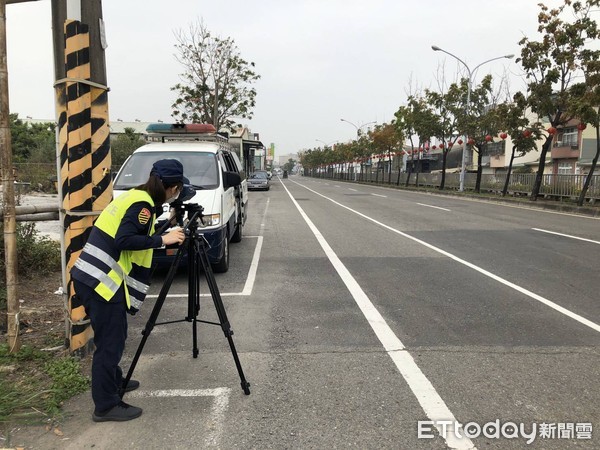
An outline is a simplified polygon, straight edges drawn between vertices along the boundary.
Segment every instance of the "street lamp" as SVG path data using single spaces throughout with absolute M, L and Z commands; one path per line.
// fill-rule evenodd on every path
M 328 148 L 333 144 L 337 143 L 338 141 L 336 140 L 329 143 L 327 143 L 319 139 L 314 140 L 323 144 L 324 144 L 325 148 Z
M 461 59 L 455 55 L 437 46 L 433 45 L 431 48 L 435 51 L 440 51 L 451 56 L 464 65 L 468 73 L 467 97 L 466 106 L 466 113 L 469 114 L 470 106 L 470 98 L 474 74 L 478 68 L 487 63 L 500 59 L 513 59 L 514 54 L 505 55 L 489 59 L 477 65 L 471 70 L 467 64 Z M 465 133 L 463 145 L 459 191 L 464 191 L 464 185 L 466 166 L 466 159 L 467 137 Z
M 376 122 L 377 121 L 368 122 L 363 124 L 359 126 L 345 119 L 341 118 L 340 120 L 344 122 L 348 123 L 355 127 L 357 131 L 357 141 L 360 137 L 360 130 L 364 127 L 371 124 L 375 124 Z

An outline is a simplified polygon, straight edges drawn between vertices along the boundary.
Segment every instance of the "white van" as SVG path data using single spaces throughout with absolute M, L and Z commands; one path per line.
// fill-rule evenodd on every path
M 247 211 L 248 195 L 246 176 L 237 154 L 230 149 L 225 138 L 218 135 L 204 125 L 201 132 L 195 131 L 192 125 L 173 125 L 160 123 L 148 126 L 149 137 L 158 142 L 152 142 L 137 149 L 126 161 L 117 173 L 113 183 L 114 196 L 146 182 L 154 162 L 161 159 L 177 159 L 182 163 L 185 175 L 196 192 L 195 196 L 185 202 L 200 204 L 204 209 L 202 233 L 209 243 L 208 257 L 215 272 L 226 272 L 229 268 L 229 243 L 241 241 Z M 168 263 L 172 261 L 177 251 L 177 247 L 167 248 L 154 250 L 154 258 L 156 263 Z M 158 220 L 166 218 L 169 207 L 166 203 L 163 207 L 165 214 Z

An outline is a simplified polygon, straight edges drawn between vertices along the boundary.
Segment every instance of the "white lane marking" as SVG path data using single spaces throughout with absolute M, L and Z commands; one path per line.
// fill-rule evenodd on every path
M 388 196 L 379 194 L 371 193 L 371 194 L 371 195 L 381 197 L 388 198 L 386 197 Z
M 160 397 L 214 397 L 211 414 L 212 423 L 204 440 L 204 444 L 203 448 L 218 446 L 223 430 L 225 415 L 228 406 L 231 389 L 226 387 L 211 389 L 193 389 L 187 390 L 179 389 L 148 391 L 137 391 L 126 394 L 128 397 L 137 398 Z
M 241 295 L 251 295 L 255 280 L 262 247 L 263 239 L 262 233 L 264 232 L 264 229 L 261 229 L 261 235 L 257 237 L 258 239 L 253 256 L 253 258 L 250 266 L 245 284 Z M 261 222 L 265 222 L 265 221 L 270 204 L 270 198 L 268 198 L 265 207 L 261 220 Z
M 583 219 L 600 220 L 600 217 L 589 216 L 581 214 L 553 211 L 540 208 L 530 207 L 526 206 L 510 205 L 502 203 L 497 203 L 496 206 L 500 206 L 521 209 L 543 213 L 561 215 L 575 217 Z M 459 199 L 461 200 L 477 202 L 484 203 L 488 203 L 484 201 L 476 199 Z
M 242 292 L 220 292 L 220 297 L 235 296 L 248 296 L 252 294 L 252 292 L 255 280 L 263 242 L 263 236 L 243 236 L 246 238 L 256 238 L 257 242 L 244 287 Z M 168 294 L 166 298 L 188 298 L 188 293 L 183 294 Z M 201 293 L 199 297 L 211 297 L 211 293 Z M 158 294 L 151 294 L 146 296 L 146 298 L 158 298 Z
M 400 231 L 348 207 L 305 186 L 296 182 L 295 183 L 343 208 L 348 210 L 382 227 L 409 239 L 435 251 L 456 261 L 523 294 L 546 305 L 555 310 L 591 328 L 596 331 L 600 332 L 600 325 L 593 322 L 553 302 L 535 293 L 513 283 L 471 263 L 426 242 Z
M 341 186 L 337 185 L 334 185 L 334 187 L 338 188 Z
M 415 203 L 418 205 L 433 208 L 442 210 L 451 212 L 450 211 L 452 210 L 445 208 L 421 203 Z
M 560 233 L 542 229 L 536 228 L 532 228 L 532 230 L 534 230 L 542 232 L 556 235 L 570 238 L 574 239 L 593 243 L 598 244 L 600 244 L 600 241 L 593 240 L 579 237 L 571 235 Z
M 556 211 L 533 207 L 528 206 L 514 205 L 499 202 L 494 204 L 496 206 L 521 209 L 543 213 L 561 215 L 576 217 L 583 219 L 600 220 L 600 216 L 590 216 L 581 214 Z M 439 197 L 448 198 L 448 195 L 439 194 L 432 192 L 425 193 L 421 192 L 401 189 L 397 191 L 406 194 L 412 194 L 422 196 L 426 195 Z M 466 201 L 467 202 L 490 203 L 489 201 L 473 198 L 463 198 L 459 196 L 451 196 L 452 200 Z M 385 190 L 390 190 L 390 188 L 375 186 L 370 187 Z M 535 202 L 530 202 L 534 205 L 535 205 Z
M 248 273 L 247 279 L 242 292 L 240 295 L 244 295 L 248 296 L 251 295 L 255 280 L 262 247 L 263 240 L 263 236 L 258 236 L 257 245 L 256 245 L 253 257 Z
M 521 209 L 543 213 L 561 215 L 575 217 L 583 219 L 600 220 L 600 216 L 595 217 L 581 214 L 563 212 L 548 210 L 537 207 L 514 205 L 499 202 L 494 204 L 494 206 Z M 489 204 L 490 202 L 485 200 L 473 198 L 465 198 L 452 196 L 452 200 L 456 200 L 470 202 L 484 203 Z M 431 195 L 439 197 L 448 198 L 448 196 L 442 194 L 430 193 L 425 194 L 420 192 L 406 190 L 402 190 L 403 193 L 422 195 Z M 534 205 L 535 205 L 535 202 L 530 202 Z
M 352 188 L 347 188 L 352 191 L 357 192 L 357 190 Z
M 418 366 L 412 356 L 405 348 L 403 344 L 388 325 L 385 320 L 321 234 L 286 187 L 284 187 L 290 198 L 314 235 L 333 266 L 344 283 L 386 351 L 409 386 L 429 419 L 433 421 L 441 436 L 445 439 L 447 444 L 450 448 L 463 449 L 471 449 L 475 448 L 472 442 L 467 437 L 458 438 L 453 431 L 444 433 L 439 421 L 447 420 L 455 423 L 456 419 L 436 390 Z

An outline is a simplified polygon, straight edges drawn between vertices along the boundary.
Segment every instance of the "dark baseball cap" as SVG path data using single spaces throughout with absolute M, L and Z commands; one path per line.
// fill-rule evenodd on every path
M 183 176 L 183 166 L 181 162 L 175 159 L 165 159 L 154 162 L 150 175 L 157 175 L 164 183 L 173 184 L 180 182 L 184 184 L 190 184 L 189 180 Z

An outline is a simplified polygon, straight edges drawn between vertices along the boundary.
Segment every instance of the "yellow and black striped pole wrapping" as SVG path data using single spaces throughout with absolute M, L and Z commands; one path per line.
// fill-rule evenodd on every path
M 65 23 L 65 59 L 66 79 L 56 81 L 56 94 L 58 121 L 58 138 L 61 200 L 63 213 L 65 278 L 68 311 L 71 325 L 68 338 L 71 351 L 83 348 L 93 335 L 83 306 L 74 292 L 70 278 L 70 271 L 86 242 L 95 219 L 111 200 L 112 192 L 110 169 L 111 163 L 108 118 L 107 88 L 90 80 L 90 57 L 88 25 L 68 19 Z

